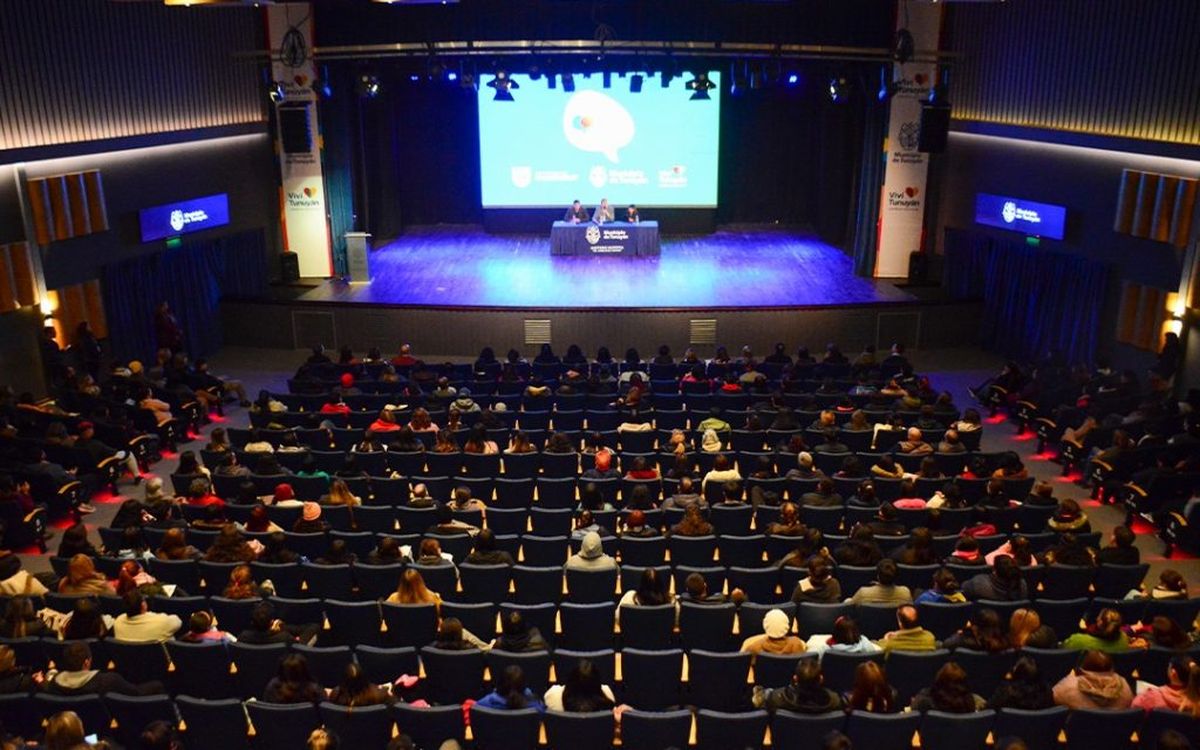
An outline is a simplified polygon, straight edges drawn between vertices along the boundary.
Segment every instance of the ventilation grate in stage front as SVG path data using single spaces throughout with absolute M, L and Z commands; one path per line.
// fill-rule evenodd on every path
M 551 321 L 548 319 L 526 319 L 524 322 L 524 336 L 526 345 L 538 345 L 551 343 Z
M 689 337 L 690 344 L 695 345 L 712 345 L 716 343 L 717 337 L 717 319 L 693 319 L 689 321 L 690 334 Z

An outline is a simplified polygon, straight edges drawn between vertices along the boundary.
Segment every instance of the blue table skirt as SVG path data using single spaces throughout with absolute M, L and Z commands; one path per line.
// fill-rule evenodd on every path
M 560 221 L 554 223 L 551 232 L 551 255 L 622 255 L 655 256 L 660 254 L 659 230 L 657 221 L 645 221 L 638 223 L 613 222 L 597 225 L 590 222 L 575 224 Z

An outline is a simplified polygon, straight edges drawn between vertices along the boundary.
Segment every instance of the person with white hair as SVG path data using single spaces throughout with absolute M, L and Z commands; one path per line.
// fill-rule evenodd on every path
M 897 451 L 908 455 L 921 456 L 933 453 L 933 447 L 928 443 L 924 441 L 922 431 L 916 427 L 908 428 L 906 439 L 897 443 Z

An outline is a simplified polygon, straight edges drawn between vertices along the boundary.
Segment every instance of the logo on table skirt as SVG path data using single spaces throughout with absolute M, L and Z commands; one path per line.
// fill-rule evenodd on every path
M 588 226 L 585 232 L 585 239 L 589 244 L 594 245 L 600 241 L 601 237 L 601 231 L 599 227 L 593 224 Z
M 511 168 L 511 179 L 514 186 L 520 188 L 528 187 L 532 181 L 532 168 L 529 166 L 515 166 Z

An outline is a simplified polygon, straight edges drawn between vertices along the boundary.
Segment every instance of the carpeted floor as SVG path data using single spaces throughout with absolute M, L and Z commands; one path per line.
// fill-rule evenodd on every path
M 992 421 L 985 426 L 981 448 L 986 451 L 1014 450 L 1020 455 L 1034 476 L 1054 482 L 1057 496 L 1078 499 L 1091 517 L 1093 528 L 1107 534 L 1124 519 L 1120 508 L 1102 506 L 1087 497 L 1087 492 L 1061 475 L 1061 467 L 1047 456 L 1035 455 L 1036 442 L 1031 434 L 1016 436 L 1014 425 L 1005 421 Z M 242 380 L 252 398 L 261 389 L 286 391 L 286 380 L 305 357 L 305 352 L 228 347 L 210 359 L 212 373 Z M 919 371 L 929 373 L 936 389 L 950 391 L 960 409 L 974 405 L 967 391 L 997 369 L 1001 359 L 977 349 L 956 349 L 911 353 L 911 358 Z M 1193 594 L 1200 593 L 1200 560 L 1178 552 L 1169 560 L 1164 558 L 1162 546 L 1148 528 L 1137 526 L 1137 543 L 1144 561 L 1151 563 L 1150 580 L 1155 580 L 1161 570 L 1169 567 L 1178 570 L 1191 585 Z M 96 499 L 96 512 L 87 516 L 86 523 L 94 543 L 100 543 L 96 527 L 109 525 L 122 499 L 139 496 L 141 489 L 128 482 L 121 484 L 119 496 L 104 496 Z M 226 409 L 223 425 L 239 427 L 249 424 L 246 411 L 234 405 Z M 48 555 L 23 555 L 27 568 L 34 572 L 49 570 Z M 177 456 L 170 456 L 155 466 L 153 473 L 166 479 L 177 466 Z M 420 353 L 431 361 L 455 361 L 462 358 Z M 180 445 L 183 450 L 200 447 L 201 441 Z M 50 543 L 51 553 L 57 549 L 58 534 Z M 202 432 L 207 436 L 210 426 Z

